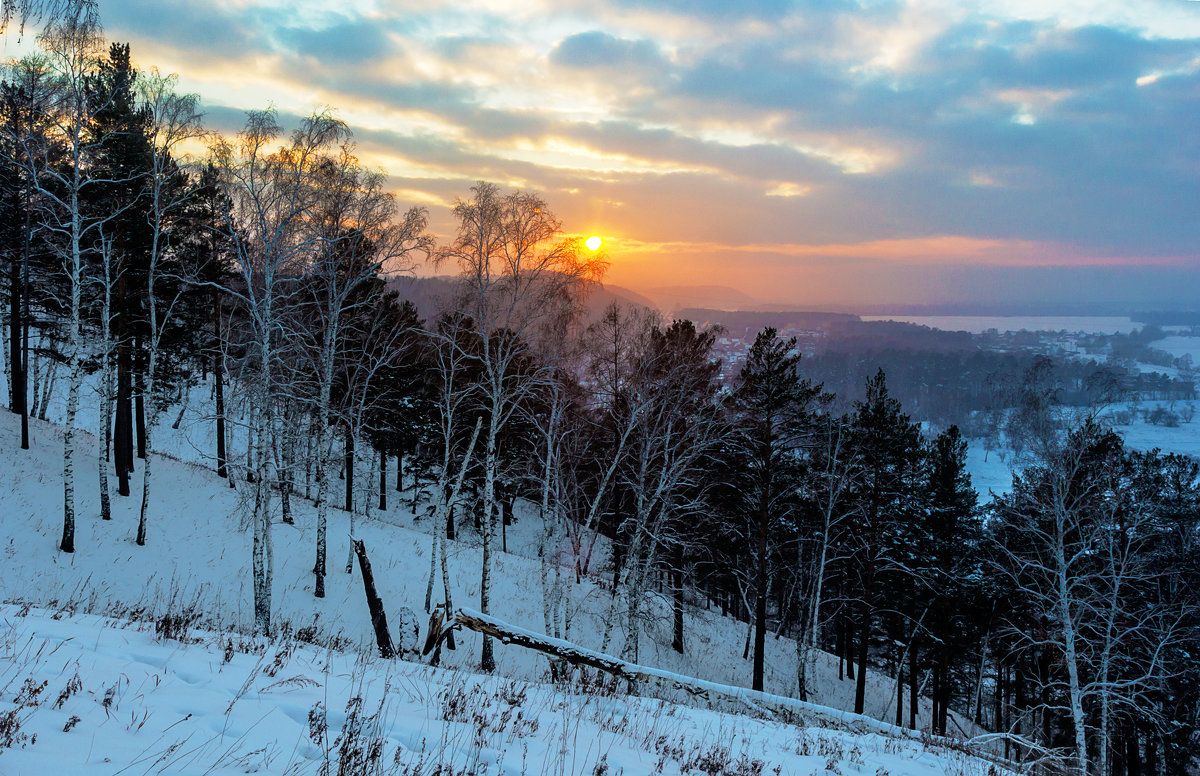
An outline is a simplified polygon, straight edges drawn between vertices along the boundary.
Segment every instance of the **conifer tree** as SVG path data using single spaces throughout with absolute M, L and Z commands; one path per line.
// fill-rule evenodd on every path
M 748 353 L 731 400 L 734 429 L 730 447 L 737 459 L 737 489 L 744 501 L 743 510 L 754 517 L 748 527 L 750 554 L 754 561 L 754 652 L 752 686 L 754 690 L 763 690 L 764 656 L 768 596 L 771 588 L 771 561 L 780 539 L 782 522 L 792 517 L 798 508 L 804 460 L 803 448 L 811 431 L 812 417 L 821 389 L 798 375 L 799 358 L 795 338 L 781 339 L 776 330 L 768 327 L 759 333 Z

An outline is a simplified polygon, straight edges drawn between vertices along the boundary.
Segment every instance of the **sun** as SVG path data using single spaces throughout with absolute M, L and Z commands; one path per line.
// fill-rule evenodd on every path
M 597 251 L 602 246 L 603 242 L 602 238 L 596 235 L 589 236 L 584 244 L 591 251 Z

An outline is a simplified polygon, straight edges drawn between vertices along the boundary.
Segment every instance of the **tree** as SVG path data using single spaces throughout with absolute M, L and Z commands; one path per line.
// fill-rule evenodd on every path
M 1105 472 L 1119 465 L 1121 440 L 1089 421 L 1056 444 L 1049 440 L 1043 449 L 1041 463 L 1014 477 L 1013 493 L 999 498 L 993 508 L 1001 522 L 997 537 L 999 571 L 1008 575 L 1027 601 L 1030 617 L 1047 625 L 1031 632 L 1019 628 L 1026 649 L 1052 650 L 1060 656 L 1066 675 L 1062 687 L 1073 743 L 1071 761 L 1076 774 L 1088 773 L 1089 758 L 1085 701 L 1085 654 L 1090 599 L 1100 591 L 1093 567 L 1111 502 L 1105 491 Z M 1055 688 L 1047 688 L 1046 698 Z
M 967 443 L 956 426 L 952 425 L 929 442 L 926 449 L 927 513 L 913 544 L 915 551 L 911 568 L 912 610 L 928 613 L 923 623 L 913 622 L 907 642 L 911 684 L 909 725 L 915 728 L 917 706 L 917 671 L 919 643 L 924 632 L 928 632 L 932 641 L 933 703 L 935 712 L 932 727 L 944 734 L 951 696 L 950 665 L 955 655 L 969 655 L 981 640 L 979 631 L 989 627 L 987 612 L 972 611 L 971 604 L 984 598 L 979 588 L 982 534 L 975 492 L 966 465 Z M 986 648 L 986 629 L 981 639 Z
M 640 616 L 649 573 L 661 565 L 664 555 L 683 556 L 688 538 L 685 529 L 702 513 L 711 480 L 704 475 L 712 468 L 715 450 L 726 430 L 716 392 L 720 363 L 711 352 L 716 333 L 698 331 L 691 321 L 675 321 L 664 330 L 651 328 L 646 350 L 640 356 L 636 373 L 628 388 L 627 404 L 642 416 L 631 436 L 628 461 L 620 468 L 621 484 L 630 503 L 615 528 L 614 553 L 614 588 L 601 649 L 606 651 L 616 619 L 617 600 L 625 597 L 623 657 L 634 662 L 638 660 Z
M 84 309 L 83 288 L 86 282 L 86 241 L 99 232 L 105 223 L 116 216 L 115 212 L 88 214 L 85 201 L 95 188 L 109 181 L 93 176 L 87 160 L 97 143 L 88 133 L 93 106 L 89 101 L 88 80 L 97 63 L 100 35 L 93 21 L 80 13 L 57 21 L 39 38 L 58 80 L 53 101 L 47 107 L 46 120 L 57 137 L 62 156 L 61 162 L 49 145 L 41 145 L 36 156 L 26 153 L 31 179 L 36 180 L 44 228 L 54 235 L 59 270 L 67 298 L 59 303 L 67 312 L 66 359 L 69 381 L 63 440 L 64 527 L 59 547 L 65 553 L 75 552 L 75 498 L 74 483 L 75 421 L 78 410 L 83 373 L 84 351 L 83 322 Z
M 346 328 L 370 313 L 370 307 L 378 303 L 378 275 L 382 272 L 401 272 L 410 268 L 413 253 L 430 251 L 430 238 L 425 234 L 427 211 L 416 207 L 409 209 L 399 224 L 392 222 L 397 208 L 393 196 L 384 190 L 384 174 L 365 169 L 354 154 L 355 148 L 345 141 L 336 151 L 316 167 L 318 194 L 312 218 L 317 238 L 307 272 L 305 307 L 312 312 L 312 326 L 296 335 L 312 337 L 310 369 L 318 378 L 314 411 L 317 527 L 314 595 L 319 598 L 325 595 L 328 476 L 332 445 L 328 430 L 331 420 L 331 398 L 335 377 L 335 365 L 346 338 Z
M 496 185 L 482 182 L 473 187 L 471 199 L 457 201 L 453 211 L 458 224 L 455 240 L 438 251 L 438 262 L 454 262 L 460 269 L 460 309 L 469 319 L 482 346 L 478 357 L 481 375 L 481 395 L 489 423 L 484 433 L 482 560 L 480 607 L 485 614 L 490 610 L 492 555 L 499 438 L 521 403 L 548 374 L 543 366 L 521 376 L 515 372 L 530 339 L 538 335 L 538 330 L 573 309 L 585 285 L 598 278 L 603 268 L 598 260 L 583 256 L 577 239 L 562 239 L 561 224 L 537 194 L 517 191 L 503 196 Z M 494 669 L 493 644 L 485 637 L 480 667 L 487 672 Z
M 846 534 L 855 565 L 859 610 L 857 626 L 858 644 L 858 670 L 855 698 L 855 713 L 862 713 L 865 705 L 866 670 L 883 581 L 900 570 L 896 564 L 906 545 L 904 532 L 913 514 L 919 510 L 916 482 L 921 456 L 921 441 L 918 427 L 903 412 L 899 402 L 888 394 L 885 376 L 881 370 L 867 383 L 865 400 L 856 403 L 851 428 L 852 445 L 861 468 L 853 493 L 856 506 L 855 519 Z
M 804 447 L 811 432 L 813 410 L 822 389 L 799 377 L 798 368 L 800 359 L 795 338 L 781 339 L 774 328 L 767 327 L 758 334 L 748 353 L 730 402 L 734 428 L 731 447 L 737 459 L 735 469 L 739 475 L 737 489 L 743 500 L 745 512 L 754 516 L 750 527 L 752 555 L 755 564 L 754 583 L 755 607 L 753 689 L 762 691 L 768 594 L 771 586 L 770 560 L 781 533 L 781 523 L 792 517 L 799 505 L 799 492 L 804 466 Z
M 137 104 L 135 89 L 139 74 L 132 65 L 129 44 L 113 43 L 86 79 L 89 104 L 88 134 L 91 148 L 88 165 L 99 182 L 88 189 L 85 205 L 98 216 L 111 213 L 92 241 L 106 241 L 114 294 L 109 302 L 116 355 L 116 420 L 113 437 L 119 495 L 131 495 L 129 479 L 134 467 L 135 424 L 134 419 L 135 381 L 141 386 L 140 366 L 143 361 L 141 350 L 147 335 L 145 314 L 147 262 L 152 234 L 146 216 L 146 189 L 150 158 L 147 112 Z M 137 427 L 139 449 L 144 451 L 142 415 L 139 411 Z M 137 391 L 137 408 L 144 411 L 144 401 Z
M 808 502 L 808 511 L 813 517 L 811 528 L 815 545 L 811 553 L 811 570 L 809 574 L 810 612 L 800 618 L 807 627 L 797 639 L 797 684 L 800 698 L 806 698 L 808 690 L 808 671 L 816 650 L 822 646 L 824 593 L 829 565 L 843 559 L 838 556 L 839 538 L 843 523 L 852 515 L 854 505 L 851 496 L 855 488 L 859 468 L 850 439 L 850 418 L 829 412 L 828 408 L 815 419 L 812 443 L 809 448 L 809 459 L 803 491 Z M 797 571 L 803 573 L 801 566 Z
M 5 33 L 12 22 L 16 21 L 22 33 L 27 22 L 44 22 L 51 24 L 60 20 L 80 19 L 86 21 L 91 26 L 98 26 L 96 0 L 0 0 L 0 33 Z
M 251 446 L 246 466 L 253 476 L 251 569 L 254 588 L 255 632 L 269 634 L 273 555 L 271 540 L 271 500 L 275 479 L 271 451 L 276 430 L 276 409 L 281 390 L 277 348 L 279 331 L 287 305 L 296 303 L 289 293 L 321 236 L 312 233 L 310 217 L 319 201 L 318 170 L 328 149 L 335 148 L 346 136 L 345 124 L 328 113 L 317 113 L 304 120 L 286 145 L 271 149 L 281 133 L 272 110 L 250 112 L 245 127 L 233 142 L 221 141 L 214 148 L 217 165 L 221 169 L 237 229 L 229 235 L 236 249 L 237 283 L 223 288 L 225 294 L 238 300 L 249 329 L 250 339 L 246 344 L 256 369 L 256 404 L 249 430 Z
M 0 251 L 8 264 L 9 317 L 8 367 L 10 378 L 10 409 L 21 416 L 21 449 L 29 449 L 29 329 L 33 322 L 34 287 L 31 281 L 31 272 L 41 269 L 50 246 L 41 230 L 36 229 L 39 207 L 35 177 L 39 158 L 51 165 L 57 153 L 49 118 L 51 101 L 54 97 L 54 82 L 45 56 L 35 55 L 14 62 L 7 69 L 7 77 L 0 85 L 0 222 Z M 46 284 L 45 273 L 38 272 L 36 280 Z
M 151 411 L 145 423 L 145 457 L 136 544 L 145 545 L 150 492 L 152 433 L 159 414 L 160 403 L 156 396 L 160 374 L 160 362 L 164 334 L 173 322 L 185 297 L 186 287 L 177 276 L 182 264 L 174 263 L 175 272 L 163 273 L 164 255 L 169 249 L 169 227 L 193 192 L 193 188 L 179 170 L 177 159 L 185 143 L 200 136 L 202 131 L 197 94 L 180 95 L 175 92 L 176 75 L 164 76 L 155 69 L 138 84 L 148 127 L 149 168 L 146 184 L 147 205 L 145 215 L 150 232 L 146 282 L 148 350 L 143 392 L 150 397 Z M 162 286 L 169 288 L 161 305 L 158 297 Z M 167 273 L 169 282 L 163 284 L 158 277 Z

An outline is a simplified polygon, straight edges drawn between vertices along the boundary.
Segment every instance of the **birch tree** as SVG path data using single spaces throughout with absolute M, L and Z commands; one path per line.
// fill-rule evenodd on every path
M 75 485 L 74 480 L 75 424 L 83 376 L 84 339 L 83 324 L 83 288 L 86 282 L 86 240 L 90 239 L 114 213 L 90 215 L 85 211 L 85 199 L 93 188 L 105 182 L 90 176 L 86 159 L 96 144 L 89 134 L 90 109 L 86 82 L 96 65 L 101 43 L 100 32 L 92 19 L 80 10 L 57 21 L 39 37 L 58 80 L 55 96 L 46 119 L 57 136 L 65 166 L 51 156 L 48 147 L 26 150 L 31 176 L 36 180 L 44 227 L 55 235 L 58 265 L 67 298 L 59 301 L 66 314 L 65 359 L 68 371 L 67 405 L 64 418 L 63 457 L 64 518 L 59 549 L 67 554 L 75 551 Z
M 423 208 L 411 207 L 397 224 L 393 221 L 397 209 L 394 198 L 384 190 L 385 178 L 381 172 L 366 170 L 355 156 L 353 146 L 345 142 L 317 168 L 320 196 L 312 218 L 319 238 L 308 273 L 306 306 L 314 312 L 313 330 L 308 335 L 316 338 L 309 351 L 314 353 L 312 369 L 317 378 L 316 400 L 313 404 L 317 525 L 314 596 L 325 597 L 329 474 L 332 441 L 330 437 L 331 397 L 335 376 L 335 362 L 344 339 L 347 323 L 377 301 L 361 290 L 382 272 L 399 273 L 411 269 L 415 253 L 428 253 L 432 243 L 425 232 L 428 216 Z
M 181 178 L 180 167 L 182 145 L 202 135 L 202 115 L 198 110 L 199 98 L 195 94 L 179 95 L 175 91 L 178 76 L 160 74 L 156 68 L 138 80 L 139 94 L 149 117 L 150 166 L 146 190 L 148 205 L 146 216 L 150 227 L 151 241 L 147 265 L 146 293 L 148 308 L 149 338 L 144 390 L 150 399 L 150 413 L 145 422 L 145 459 L 143 465 L 142 490 L 135 544 L 145 546 L 151 482 L 151 458 L 153 431 L 160 413 L 160 402 L 155 400 L 159 374 L 160 350 L 165 328 L 171 323 L 183 296 L 184 283 L 173 283 L 171 292 L 160 301 L 158 284 L 164 252 L 169 249 L 167 225 L 191 194 L 191 186 Z
M 482 346 L 479 361 L 482 378 L 481 394 L 488 417 L 483 436 L 483 536 L 480 607 L 485 614 L 490 610 L 493 566 L 492 541 L 495 530 L 496 482 L 498 471 L 498 439 L 523 400 L 546 375 L 546 367 L 538 366 L 530 373 L 518 374 L 518 365 L 538 327 L 576 303 L 587 282 L 598 279 L 603 268 L 602 262 L 583 253 L 579 240 L 563 238 L 561 224 L 538 195 L 527 192 L 502 193 L 496 185 L 482 182 L 473 187 L 470 199 L 457 201 L 453 211 L 458 226 L 454 241 L 438 251 L 438 263 L 453 262 L 460 269 L 460 308 L 470 319 Z M 492 640 L 484 637 L 480 667 L 487 672 L 495 669 Z
M 328 112 L 318 112 L 302 121 L 286 145 L 273 148 L 281 133 L 273 110 L 249 112 L 246 126 L 233 141 L 219 141 L 213 151 L 224 176 L 233 212 L 231 222 L 239 225 L 230 236 L 235 248 L 238 284 L 223 291 L 240 302 L 252 340 L 248 344 L 256 367 L 257 401 L 249 430 L 252 441 L 246 466 L 253 476 L 251 573 L 254 587 L 254 620 L 256 632 L 267 634 L 271 628 L 271 591 L 273 571 L 273 552 L 271 542 L 271 502 L 274 483 L 272 437 L 276 430 L 277 399 L 280 392 L 276 348 L 287 305 L 296 303 L 291 294 L 297 277 L 320 239 L 311 228 L 310 216 L 319 200 L 315 177 L 323 155 L 346 138 L 346 126 Z

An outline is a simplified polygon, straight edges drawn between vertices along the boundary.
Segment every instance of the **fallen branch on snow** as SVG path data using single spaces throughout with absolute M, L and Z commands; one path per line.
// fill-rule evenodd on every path
M 456 628 L 463 628 L 496 638 L 503 643 L 525 647 L 579 666 L 591 667 L 622 679 L 680 691 L 712 705 L 719 701 L 732 701 L 757 712 L 770 714 L 801 725 L 831 727 L 861 734 L 876 734 L 917 741 L 960 750 L 1010 769 L 1018 770 L 1023 766 L 981 747 L 993 741 L 986 738 L 967 741 L 929 735 L 864 716 L 810 703 L 793 698 L 708 681 L 636 664 L 565 641 L 533 632 L 470 609 L 460 608 L 451 624 L 437 634 L 429 634 L 436 643 Z M 1021 740 L 1021 745 L 1035 748 L 1032 742 Z M 435 645 L 427 643 L 426 652 Z

